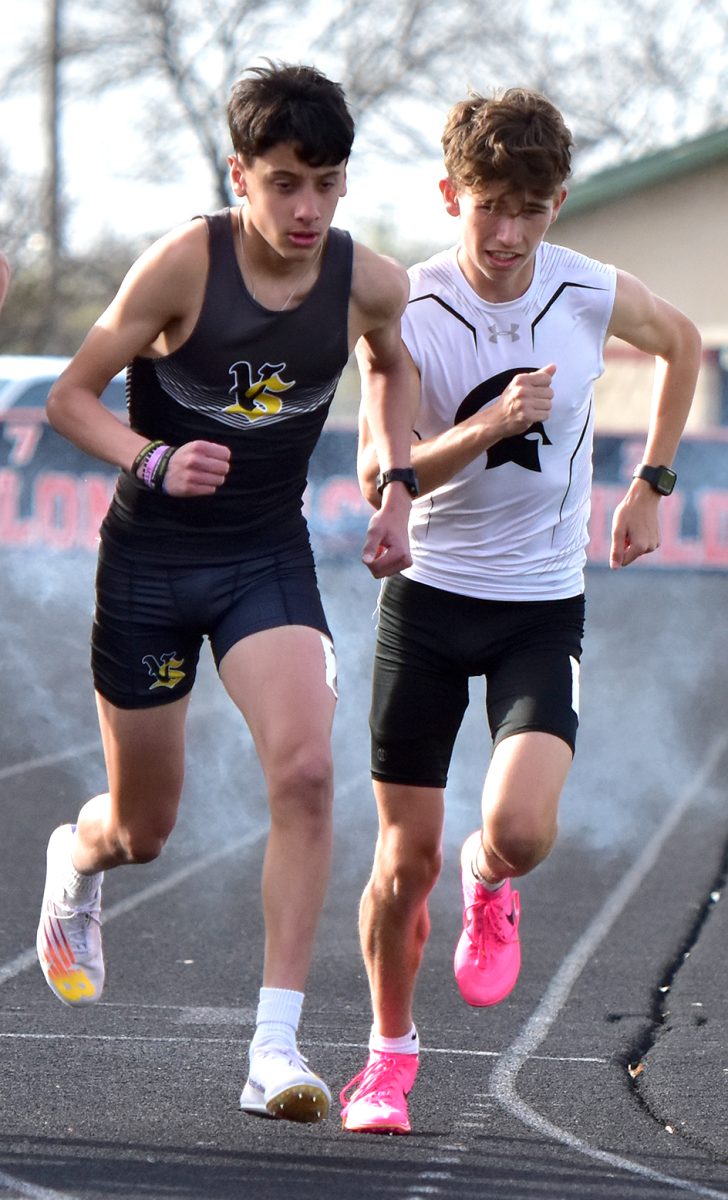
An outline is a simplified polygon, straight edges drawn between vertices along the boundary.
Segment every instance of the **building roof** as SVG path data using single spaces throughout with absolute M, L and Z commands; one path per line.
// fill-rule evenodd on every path
M 705 134 L 696 139 L 652 153 L 639 159 L 606 169 L 582 180 L 575 180 L 569 188 L 569 200 L 561 219 L 595 208 L 631 193 L 671 180 L 728 159 L 728 128 Z

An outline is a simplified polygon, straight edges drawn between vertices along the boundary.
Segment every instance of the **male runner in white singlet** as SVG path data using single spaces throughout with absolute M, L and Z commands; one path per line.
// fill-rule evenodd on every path
M 37 942 L 42 971 L 56 996 L 71 1007 L 97 1002 L 105 980 L 100 931 L 100 889 L 104 870 L 157 858 L 174 826 L 183 783 L 185 719 L 203 636 L 209 637 L 221 680 L 250 728 L 266 779 L 271 821 L 261 880 L 266 933 L 263 979 L 241 1106 L 246 1112 L 308 1122 L 327 1116 L 330 1091 L 299 1053 L 296 1036 L 314 939 L 329 873 L 332 814 L 331 728 L 336 700 L 334 649 L 320 599 L 302 505 L 308 465 L 348 355 L 361 338 L 374 377 L 400 370 L 400 316 L 408 295 L 405 269 L 375 254 L 330 225 L 344 190 L 354 129 L 343 92 L 313 68 L 271 64 L 251 71 L 234 87 L 228 111 L 233 153 L 229 159 L 232 189 L 244 204 L 177 227 L 142 255 L 50 394 L 48 412 L 54 427 L 87 452 L 122 469 L 101 533 L 92 660 L 109 790 L 87 802 L 74 824 L 63 825 L 50 837 L 46 886 Z M 392 503 L 370 528 L 369 541 L 386 549 L 368 564 L 377 577 L 410 564 L 406 529 L 411 498 L 402 482 L 393 488 Z M 411 428 L 395 406 L 389 413 L 375 399 L 372 412 L 379 452 L 394 469 L 408 468 Z M 119 422 L 98 400 L 109 380 L 128 363 L 129 427 Z
M 657 358 L 658 379 L 642 463 L 614 517 L 610 565 L 625 566 L 659 545 L 658 505 L 675 481 L 670 468 L 688 414 L 700 363 L 700 340 L 693 323 L 630 275 L 543 240 L 565 200 L 572 138 L 558 111 L 541 95 L 513 88 L 498 98 L 470 97 L 450 112 L 443 137 L 446 177 L 440 184 L 446 211 L 460 220 L 460 243 L 410 270 L 411 295 L 402 324 L 410 387 L 397 398 L 413 412 L 413 461 L 421 486 L 409 523 L 413 566 L 384 584 L 381 597 L 371 716 L 372 772 L 380 825 L 373 870 L 361 901 L 360 932 L 374 1010 L 369 1059 L 342 1095 L 344 1129 L 360 1132 L 409 1132 L 407 1097 L 418 1069 L 418 1037 L 412 1018 L 415 984 L 429 930 L 428 896 L 440 872 L 445 786 L 452 749 L 468 700 L 468 677 L 485 676 L 493 751 L 482 794 L 482 826 L 466 840 L 462 852 L 463 927 L 453 959 L 457 984 L 467 1004 L 496 1005 L 514 988 L 520 967 L 519 899 L 510 879 L 529 873 L 548 853 L 555 839 L 559 798 L 571 764 L 578 723 L 579 670 L 584 616 L 584 562 L 590 501 L 594 382 L 602 372 L 604 343 L 612 334 Z M 363 409 L 359 467 L 363 491 L 375 506 L 388 489 L 388 474 L 378 460 Z

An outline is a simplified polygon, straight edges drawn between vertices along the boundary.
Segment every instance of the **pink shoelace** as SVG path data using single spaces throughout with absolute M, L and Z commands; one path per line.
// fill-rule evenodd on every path
M 477 949 L 479 958 L 488 958 L 489 944 L 494 940 L 504 945 L 518 938 L 519 893 L 511 890 L 510 897 L 511 903 L 507 911 L 502 903 L 496 901 L 495 897 L 488 899 L 478 898 L 464 910 L 464 926 L 472 943 Z
M 367 1098 L 377 1103 L 385 1103 L 392 1097 L 396 1090 L 404 1091 L 404 1085 L 401 1076 L 401 1065 L 395 1056 L 379 1054 L 374 1060 L 368 1061 L 364 1068 L 340 1092 L 340 1102 L 346 1106 L 353 1098 L 348 1096 L 352 1089 L 362 1093 L 357 1099 Z

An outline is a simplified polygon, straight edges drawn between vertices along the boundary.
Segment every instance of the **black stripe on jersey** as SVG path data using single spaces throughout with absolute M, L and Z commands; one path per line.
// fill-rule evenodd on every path
M 412 304 L 419 301 L 430 299 L 441 305 L 444 309 L 468 328 L 472 335 L 477 349 L 477 332 L 476 327 L 469 322 L 459 313 L 438 296 L 434 294 L 425 294 L 425 295 L 414 298 L 407 303 Z
M 571 488 L 574 461 L 583 442 L 587 432 L 591 412 L 592 402 L 590 398 L 586 419 L 580 436 L 573 452 L 569 460 L 569 471 L 568 484 L 563 496 L 559 511 L 559 523 L 561 520 L 564 506 Z
M 532 345 L 535 345 L 535 330 L 536 326 L 546 315 L 549 310 L 567 288 L 571 287 L 589 290 L 605 291 L 606 289 L 601 287 L 573 282 L 565 281 L 559 287 L 539 314 L 534 320 L 531 325 L 532 337 Z

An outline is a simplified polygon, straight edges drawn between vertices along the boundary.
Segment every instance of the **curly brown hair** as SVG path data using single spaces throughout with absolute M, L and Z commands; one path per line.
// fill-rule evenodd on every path
M 543 94 L 523 88 L 510 88 L 490 99 L 474 93 L 450 109 L 442 138 L 446 170 L 455 187 L 479 188 L 489 184 L 505 184 L 508 190 L 552 196 L 564 183 L 571 171 L 572 136 L 557 108 Z

